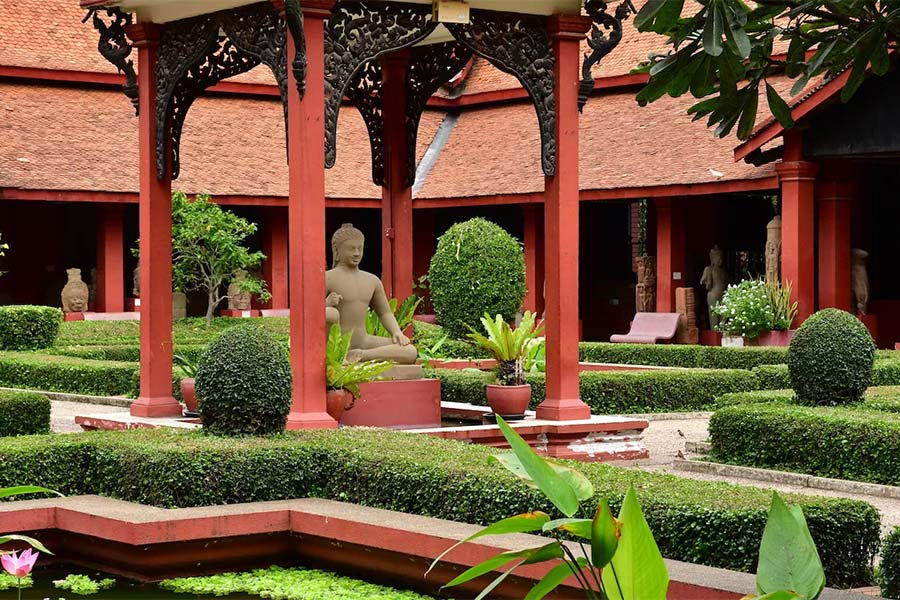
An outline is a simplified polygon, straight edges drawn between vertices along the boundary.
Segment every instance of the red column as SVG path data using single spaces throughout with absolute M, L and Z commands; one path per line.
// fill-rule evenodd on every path
M 547 354 L 546 375 L 546 398 L 537 409 L 538 419 L 565 420 L 586 419 L 590 417 L 590 408 L 580 400 L 579 381 L 579 156 L 579 116 L 577 102 L 581 54 L 579 47 L 588 26 L 583 17 L 554 15 L 549 20 L 555 57 L 554 90 L 556 104 L 557 163 L 555 175 L 545 180 L 545 195 L 546 343 Z
M 850 203 L 854 195 L 854 182 L 843 178 L 839 180 L 831 179 L 816 184 L 815 189 L 818 208 L 818 308 L 834 307 L 851 312 L 851 251 L 850 232 L 851 218 Z
M 797 327 L 815 311 L 815 252 L 814 195 L 815 176 L 817 169 L 815 164 L 802 160 L 801 133 L 791 132 L 785 135 L 785 152 L 783 162 L 775 166 L 781 181 L 782 215 L 782 280 L 792 285 L 794 299 L 798 304 Z
M 97 285 L 97 304 L 96 311 L 101 312 L 124 312 L 124 249 L 123 230 L 124 206 L 112 204 L 99 206 L 97 213 Z
M 523 205 L 523 243 L 526 267 L 526 280 L 527 292 L 523 305 L 524 310 L 532 311 L 540 316 L 544 311 L 544 281 L 545 277 L 544 264 L 544 242 L 543 219 L 540 213 L 541 207 L 537 205 Z
M 656 211 L 657 293 L 657 312 L 666 313 L 675 312 L 675 288 L 684 286 L 685 248 L 685 225 L 682 207 L 667 198 L 661 198 L 654 201 Z
M 140 395 L 131 407 L 131 415 L 146 417 L 178 416 L 182 414 L 182 407 L 172 396 L 172 281 L 171 218 L 171 169 L 168 165 L 165 177 L 159 179 L 156 166 L 155 69 L 157 57 L 158 31 L 150 24 L 137 24 L 129 33 L 138 50 L 139 68 L 139 212 L 141 312 L 140 328 L 141 338 Z
M 382 224 L 383 230 L 382 259 L 382 277 L 387 295 L 402 301 L 412 294 L 413 280 L 413 229 L 412 190 L 408 183 L 406 120 L 406 70 L 409 59 L 409 51 L 402 51 L 391 54 L 381 60 L 383 82 L 385 146 L 385 185 L 382 192 Z
M 267 257 L 263 265 L 264 277 L 272 297 L 267 306 L 272 309 L 285 309 L 289 307 L 288 296 L 288 227 L 287 214 L 282 208 L 274 207 L 266 207 L 263 213 L 263 229 L 262 234 L 263 252 Z
M 326 413 L 325 347 L 326 343 L 325 310 L 325 191 L 324 150 L 324 21 L 328 18 L 333 1 L 311 1 L 302 3 L 308 69 L 304 99 L 299 98 L 292 69 L 288 68 L 289 213 L 290 333 L 293 380 L 293 403 L 287 425 L 288 429 L 337 428 L 337 422 Z M 288 35 L 288 61 L 294 57 L 294 40 Z

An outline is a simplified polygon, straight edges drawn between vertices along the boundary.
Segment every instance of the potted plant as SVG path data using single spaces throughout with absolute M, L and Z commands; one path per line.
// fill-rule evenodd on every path
M 796 330 L 791 328 L 798 312 L 798 303 L 791 299 L 792 287 L 789 282 L 782 285 L 775 283 L 766 285 L 769 302 L 772 312 L 772 327 L 770 331 L 762 333 L 750 345 L 767 346 L 789 346 L 792 338 Z
M 173 362 L 182 377 L 180 383 L 180 388 L 183 401 L 186 407 L 185 416 L 199 416 L 198 407 L 195 391 L 195 380 L 198 366 L 196 362 L 185 356 L 175 354 L 173 357 Z
M 487 398 L 494 415 L 498 415 L 506 419 L 522 419 L 531 399 L 531 386 L 525 382 L 524 362 L 533 346 L 533 341 L 543 333 L 543 324 L 536 323 L 536 316 L 528 310 L 523 315 L 520 326 L 513 330 L 499 314 L 492 321 L 488 313 L 480 320 L 488 336 L 473 331 L 469 336 L 477 345 L 491 353 L 497 364 L 495 374 L 497 383 L 487 385 Z
M 791 285 L 770 284 L 758 279 L 750 279 L 728 287 L 722 299 L 712 310 L 721 317 L 717 329 L 723 333 L 722 346 L 764 345 L 788 345 L 792 334 L 790 328 L 797 312 L 797 304 L 791 302 Z
M 329 331 L 326 350 L 326 378 L 327 392 L 326 397 L 328 414 L 339 422 L 345 411 L 353 408 L 356 399 L 360 397 L 359 384 L 371 381 L 383 380 L 380 376 L 394 366 L 393 361 L 365 361 L 347 362 L 347 355 L 350 349 L 352 332 L 342 333 L 339 325 L 333 324 Z

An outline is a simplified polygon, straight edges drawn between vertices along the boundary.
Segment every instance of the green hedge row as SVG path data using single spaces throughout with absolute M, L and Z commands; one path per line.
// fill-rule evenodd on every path
M 0 437 L 39 434 L 46 434 L 50 432 L 50 423 L 51 403 L 47 397 L 39 393 L 23 392 L 0 391 Z
M 900 599 L 900 527 L 895 527 L 885 538 L 882 543 L 879 581 L 882 597 L 896 600 Z
M 308 497 L 322 497 L 405 512 L 481 524 L 534 509 L 557 513 L 541 494 L 520 482 L 503 468 L 486 460 L 496 449 L 447 441 L 412 433 L 350 428 L 334 431 L 291 433 L 276 437 L 232 439 L 162 430 L 138 430 L 0 440 L 0 487 L 26 481 L 56 489 L 68 495 L 97 494 L 163 507 L 184 507 Z M 644 472 L 598 463 L 573 463 L 594 483 L 598 498 L 586 503 L 580 516 L 591 517 L 599 496 L 609 496 L 616 511 L 629 484 L 634 484 L 648 520 L 663 554 L 674 559 L 746 571 L 754 569 L 771 493 L 761 489 L 685 479 L 665 474 Z M 845 499 L 791 496 L 787 499 L 803 508 L 831 585 L 844 587 L 871 581 L 871 566 L 879 541 L 879 514 L 867 503 Z
M 594 414 L 636 413 L 707 410 L 714 407 L 716 398 L 728 393 L 757 389 L 756 379 L 750 371 L 742 370 L 659 370 L 621 372 L 585 371 L 580 374 L 580 398 L 589 405 Z M 435 369 L 432 375 L 441 380 L 441 400 L 486 405 L 485 384 L 489 382 L 490 374 L 472 369 L 461 370 Z M 527 374 L 527 380 L 532 386 L 532 409 L 545 398 L 544 375 L 540 373 Z
M 720 396 L 717 400 L 717 405 L 721 407 L 737 405 L 758 404 L 796 404 L 796 398 L 793 390 L 787 389 L 779 390 L 765 390 L 731 393 Z M 862 402 L 851 407 L 853 408 L 879 412 L 893 412 L 900 413 L 900 387 L 894 386 L 874 387 L 868 389 Z
M 124 362 L 140 362 L 140 345 L 122 344 L 119 345 L 91 345 L 57 346 L 49 350 L 49 354 L 94 360 Z M 207 345 L 190 344 L 192 345 L 175 345 L 174 353 L 194 362 L 198 361 Z
M 52 345 L 58 334 L 64 316 L 60 309 L 47 306 L 21 305 L 0 306 L 0 350 L 33 350 L 46 348 Z
M 784 389 L 792 387 L 787 365 L 762 365 L 751 369 L 760 382 L 760 389 Z M 872 386 L 887 386 L 900 385 L 900 360 L 890 359 L 875 360 L 872 373 Z
M 728 406 L 715 412 L 709 423 L 712 460 L 755 467 L 800 472 L 818 476 L 870 482 L 891 485 L 900 485 L 900 414 L 873 410 L 862 404 L 855 407 L 809 407 L 770 403 Z
M 98 345 L 112 345 L 127 344 L 138 346 L 140 338 L 140 321 L 74 321 L 63 323 L 57 340 L 57 346 Z M 223 331 L 232 327 L 247 323 L 247 319 L 240 318 L 218 317 L 213 319 L 212 326 L 207 329 L 204 318 L 188 318 L 175 321 L 173 328 L 173 338 L 176 344 L 195 345 L 205 345 L 218 337 Z M 252 318 L 254 324 L 281 339 L 286 339 L 289 331 L 289 319 L 285 317 Z
M 139 368 L 135 363 L 91 360 L 78 358 L 32 353 L 0 352 L 0 386 L 100 396 L 136 395 L 139 376 Z
M 580 347 L 580 360 L 586 362 L 666 366 L 692 368 L 723 369 L 747 369 L 766 364 L 787 364 L 787 347 L 747 347 L 739 348 L 692 345 L 677 345 L 619 344 L 599 342 L 581 342 Z

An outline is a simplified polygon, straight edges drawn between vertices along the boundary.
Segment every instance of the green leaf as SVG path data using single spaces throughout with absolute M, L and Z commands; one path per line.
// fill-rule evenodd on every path
M 555 589 L 565 581 L 568 577 L 573 575 L 572 568 L 568 562 L 556 566 L 552 569 L 529 591 L 523 600 L 540 600 Z M 579 556 L 578 561 L 578 566 L 582 568 L 587 567 L 587 561 Z
M 744 140 L 748 139 L 753 130 L 757 114 L 759 93 L 758 89 L 754 84 L 742 91 L 745 97 L 742 113 L 738 125 L 737 135 L 739 139 Z
M 544 459 L 547 464 L 565 481 L 571 486 L 578 500 L 583 501 L 592 497 L 594 493 L 593 486 L 590 481 L 582 472 L 574 468 L 560 464 L 550 460 Z M 539 488 L 528 473 L 516 454 L 506 453 L 488 457 L 489 462 L 497 462 L 501 464 L 531 487 Z
M 35 539 L 26 536 L 9 534 L 7 535 L 0 536 L 0 546 L 11 541 L 21 541 L 26 543 L 41 552 L 48 554 L 53 554 L 42 543 Z
M 626 495 L 619 516 L 621 524 L 621 535 L 616 552 L 607 568 L 603 569 L 601 576 L 610 600 L 665 600 L 669 581 L 667 570 L 654 538 L 642 513 L 634 489 L 632 485 Z
M 773 115 L 783 127 L 787 128 L 792 127 L 794 123 L 789 106 L 780 96 L 776 90 L 766 81 L 766 95 L 769 108 Z
M 777 493 L 773 493 L 772 503 L 760 546 L 759 560 L 757 572 L 757 584 L 758 592 L 763 595 L 782 590 L 792 590 L 808 600 L 817 598 L 825 586 L 825 576 L 817 550 L 811 536 L 802 512 L 799 507 L 788 508 Z
M 538 511 L 534 511 L 507 518 L 492 524 L 484 528 L 472 535 L 456 543 L 446 550 L 433 561 L 426 573 L 430 572 L 439 561 L 446 555 L 454 549 L 463 544 L 487 535 L 496 535 L 514 533 L 524 533 L 542 530 L 543 526 L 550 521 L 550 517 L 545 513 Z
M 890 68 L 890 60 L 887 46 L 880 37 L 875 43 L 870 58 L 870 63 L 873 74 L 880 76 L 886 74 Z
M 613 517 L 606 498 L 602 498 L 591 525 L 592 562 L 595 567 L 602 569 L 612 560 L 616 552 L 621 534 L 620 528 L 622 524 Z
M 634 26 L 640 31 L 645 31 L 644 27 L 651 22 L 662 9 L 668 0 L 649 0 L 640 10 L 634 19 Z
M 559 543 L 555 541 L 542 547 L 501 553 L 490 558 L 464 572 L 443 587 L 453 587 L 472 580 L 503 566 L 517 559 L 523 559 L 512 568 L 518 567 L 522 564 L 533 564 L 555 559 L 563 558 L 563 552 Z
M 546 532 L 556 530 L 567 532 L 575 535 L 586 540 L 590 540 L 592 535 L 591 528 L 591 519 L 564 518 L 551 521 L 544 524 L 543 531 Z
M 53 490 L 37 486 L 15 486 L 17 487 L 0 488 L 0 498 L 5 498 L 20 495 L 40 493 L 53 494 L 62 497 L 63 494 Z
M 722 12 L 721 6 L 718 1 L 714 0 L 707 7 L 707 16 L 705 25 L 703 29 L 703 48 L 705 52 L 713 56 L 719 56 L 723 52 L 722 36 L 724 32 L 724 18 Z
M 869 60 L 870 53 L 866 51 L 865 47 L 861 47 L 853 63 L 852 71 L 846 83 L 841 91 L 841 101 L 845 103 L 850 100 L 862 83 L 865 77 Z
M 780 590 L 764 596 L 746 596 L 741 600 L 794 600 L 801 599 L 803 597 L 790 590 Z

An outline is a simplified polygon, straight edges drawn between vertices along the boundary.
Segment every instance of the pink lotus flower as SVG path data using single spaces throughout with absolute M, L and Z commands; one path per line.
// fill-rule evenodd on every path
M 29 547 L 18 555 L 14 551 L 13 553 L 0 555 L 0 562 L 5 571 L 16 578 L 24 578 L 30 573 L 39 555 L 39 552 L 33 552 Z

